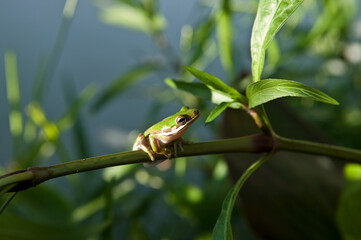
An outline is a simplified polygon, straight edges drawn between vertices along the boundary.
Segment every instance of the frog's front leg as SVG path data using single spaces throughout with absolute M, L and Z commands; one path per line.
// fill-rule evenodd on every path
M 149 141 L 152 149 L 155 153 L 160 154 L 162 154 L 166 156 L 168 160 L 171 159 L 171 151 L 167 148 L 165 147 L 161 147 L 160 141 L 155 137 L 152 135 L 149 136 Z
M 184 152 L 183 146 L 182 145 L 187 142 L 185 141 L 184 140 L 182 137 L 178 139 L 173 142 L 174 154 L 175 157 L 179 156 L 177 155 L 178 151 L 177 148 L 179 148 L 181 152 Z

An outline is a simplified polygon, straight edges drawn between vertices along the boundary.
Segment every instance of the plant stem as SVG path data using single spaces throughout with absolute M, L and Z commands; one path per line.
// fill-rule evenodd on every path
M 226 139 L 199 143 L 187 144 L 183 146 L 184 152 L 179 153 L 177 157 L 181 157 L 201 155 L 232 153 L 238 152 L 255 153 L 259 153 L 283 151 L 303 152 L 304 153 L 333 157 L 348 161 L 355 161 L 361 164 L 361 151 L 332 145 L 298 140 L 281 137 L 277 135 L 270 136 L 265 134 L 258 134 L 238 138 Z M 0 195 L 2 190 L 14 184 L 14 186 L 9 188 L 4 192 L 13 191 L 20 191 L 37 185 L 47 180 L 62 176 L 98 169 L 120 165 L 148 162 L 150 161 L 149 156 L 145 153 L 141 151 L 130 151 L 83 159 L 46 167 L 36 167 L 7 174 L 0 177 Z M 165 159 L 164 155 L 157 155 L 155 160 L 160 160 Z
M 341 159 L 346 160 L 357 161 L 355 162 L 361 163 L 361 151 L 359 150 L 348 148 L 327 144 L 312 142 L 293 139 L 284 138 L 276 135 L 275 138 L 275 148 L 280 151 L 284 150 L 285 151 L 299 152 L 317 155 L 322 155 Z
M 72 174 L 82 172 L 109 167 L 113 166 L 137 163 L 150 161 L 149 156 L 145 153 L 141 151 L 130 151 L 83 159 L 46 167 L 36 167 L 8 174 L 0 177 L 0 190 L 11 184 L 17 183 L 17 185 L 8 191 L 17 191 L 24 190 L 30 187 L 35 186 L 47 180 L 58 177 Z M 243 137 L 206 142 L 189 144 L 183 145 L 184 152 L 179 153 L 177 157 L 193 156 L 211 154 L 218 154 L 234 152 L 260 153 L 270 151 L 272 148 L 272 139 L 268 136 L 261 134 Z M 156 160 L 166 159 L 163 155 L 156 155 Z

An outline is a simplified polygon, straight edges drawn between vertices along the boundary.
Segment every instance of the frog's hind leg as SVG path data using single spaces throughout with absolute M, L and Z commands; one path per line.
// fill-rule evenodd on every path
M 155 154 L 150 145 L 148 140 L 147 139 L 144 135 L 145 134 L 140 133 L 137 138 L 137 142 L 134 144 L 133 149 L 134 150 L 142 150 L 147 153 L 152 161 L 155 161 L 154 154 Z
M 154 154 L 155 154 L 151 149 L 146 147 L 147 146 L 143 146 L 139 147 L 142 148 L 140 149 L 147 153 L 152 161 L 155 161 Z

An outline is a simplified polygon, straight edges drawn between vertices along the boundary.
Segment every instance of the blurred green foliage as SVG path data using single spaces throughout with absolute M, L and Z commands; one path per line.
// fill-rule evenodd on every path
M 181 65 L 187 65 L 203 70 L 210 66 L 221 65 L 220 72 L 212 71 L 215 75 L 226 76 L 226 83 L 244 91 L 250 80 L 250 63 L 249 38 L 258 0 L 248 0 L 200 1 L 206 13 L 197 17 L 192 26 L 185 23 L 181 31 L 179 49 L 168 41 L 166 31 L 167 22 L 157 0 L 121 0 L 105 3 L 98 1 L 100 21 L 144 33 L 144 37 L 153 39 L 164 59 L 159 62 L 156 56 L 147 63 L 141 63 L 121 75 L 108 86 L 98 90 L 89 83 L 89 87 L 78 94 L 70 80 L 64 83 L 64 95 L 68 108 L 59 119 L 49 119 L 43 107 L 43 98 L 58 62 L 77 2 L 68 0 L 57 39 L 49 59 L 39 62 L 39 73 L 34 82 L 33 97 L 28 103 L 23 102 L 21 93 L 28 90 L 19 88 L 18 70 L 16 53 L 10 50 L 4 54 L 8 97 L 10 131 L 12 135 L 13 157 L 9 166 L 0 166 L 0 174 L 10 171 L 44 164 L 54 157 L 63 162 L 90 156 L 91 152 L 87 139 L 95 136 L 89 136 L 83 120 L 108 107 L 111 100 L 145 80 L 152 74 L 172 75 L 187 81 L 182 83 L 169 79 L 165 82 L 173 88 L 163 85 L 152 94 L 154 100 L 149 111 L 149 121 L 156 121 L 160 110 L 171 101 L 184 105 L 191 105 L 208 114 L 212 109 L 208 101 L 181 90 L 187 88 L 215 102 L 228 96 L 218 96 L 193 81 L 194 77 L 182 70 Z M 19 193 L 0 217 L 0 239 L 211 239 L 211 233 L 221 209 L 221 204 L 230 186 L 227 168 L 222 156 L 206 156 L 190 160 L 178 159 L 165 171 L 157 168 L 145 169 L 141 166 L 122 166 L 71 176 Z M 307 99 L 290 101 L 290 107 L 299 118 L 314 125 L 331 142 L 360 149 L 361 121 L 361 76 L 360 72 L 361 56 L 361 20 L 357 17 L 360 11 L 357 0 L 337 1 L 306 0 L 289 20 L 272 42 L 264 42 L 270 45 L 266 53 L 263 77 L 293 79 L 328 93 L 340 102 L 340 107 L 336 108 Z M 346 169 L 345 190 L 341 197 L 337 215 L 338 226 L 345 239 L 359 239 L 361 235 L 358 225 L 361 208 L 360 203 L 360 178 L 355 166 L 354 170 Z M 255 239 L 254 234 L 250 233 L 241 215 L 237 213 L 233 215 L 234 235 L 238 239 Z M 76 150 L 75 154 L 66 148 L 64 135 L 70 131 Z M 208 126 L 206 135 L 216 136 L 219 122 Z M 194 139 L 201 139 L 205 137 L 192 133 Z M 155 91 L 150 87 L 139 93 Z M 84 111 L 84 107 L 89 107 L 94 111 Z M 152 123 L 145 121 L 144 126 Z

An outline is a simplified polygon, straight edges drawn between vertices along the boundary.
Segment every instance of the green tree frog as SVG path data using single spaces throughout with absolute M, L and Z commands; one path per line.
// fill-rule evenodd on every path
M 174 149 L 174 154 L 176 157 L 176 150 L 177 144 L 182 151 L 184 150 L 181 145 L 183 142 L 182 136 L 191 124 L 199 117 L 200 113 L 197 109 L 190 109 L 186 106 L 184 106 L 177 113 L 166 118 L 156 124 L 152 126 L 143 133 L 140 133 L 135 141 L 133 146 L 133 150 L 142 150 L 147 153 L 152 161 L 155 161 L 154 154 L 163 154 L 169 159 L 171 158 L 172 154 L 168 147 L 173 143 Z

